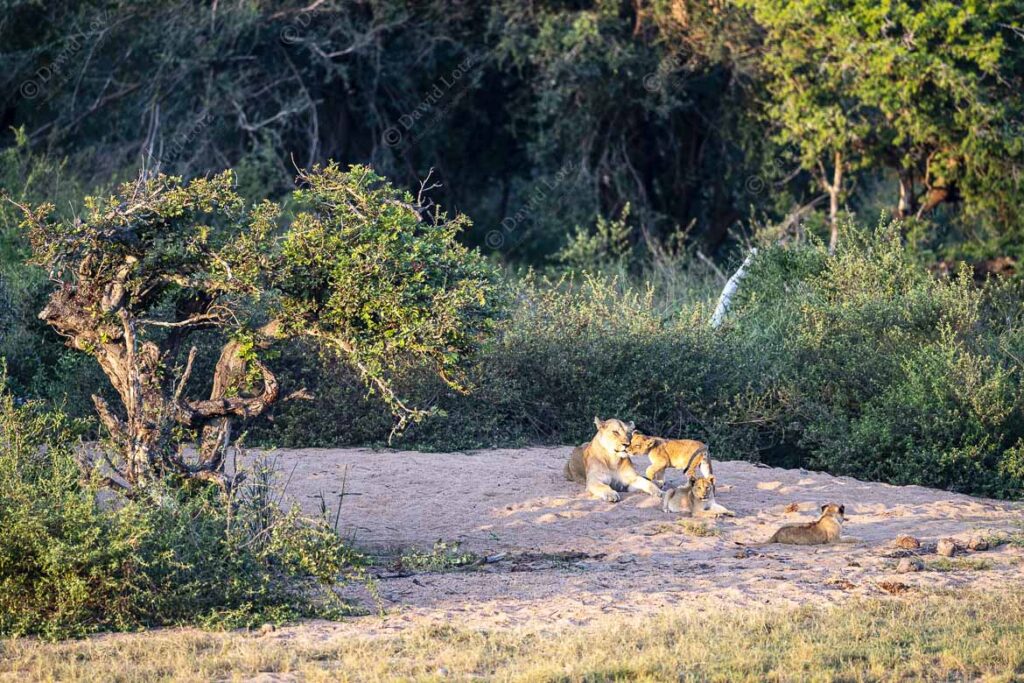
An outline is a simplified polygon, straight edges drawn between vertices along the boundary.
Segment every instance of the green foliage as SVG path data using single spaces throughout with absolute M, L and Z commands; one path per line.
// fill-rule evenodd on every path
M 810 466 L 842 474 L 903 484 L 919 484 L 1004 496 L 1020 495 L 1024 487 L 1019 468 L 1020 439 L 1024 436 L 1024 383 L 1020 377 L 1017 351 L 1022 343 L 1022 312 L 1017 285 L 993 281 L 979 287 L 963 272 L 952 278 L 937 278 L 915 262 L 901 243 L 899 226 L 882 224 L 875 232 L 848 231 L 846 244 L 832 259 L 812 248 L 809 269 L 784 249 L 769 250 L 752 268 L 731 335 L 755 335 L 785 393 L 783 412 L 799 436 L 794 440 Z
M 285 237 L 272 284 L 280 294 L 278 314 L 292 333 L 313 336 L 344 358 L 400 418 L 398 429 L 409 419 L 419 421 L 427 412 L 407 408 L 391 387 L 390 371 L 408 357 L 419 358 L 423 367 L 431 367 L 452 390 L 465 391 L 465 381 L 460 363 L 490 332 L 500 308 L 495 270 L 482 256 L 458 243 L 455 236 L 469 224 L 462 214 L 451 219 L 435 206 L 424 219 L 410 194 L 397 190 L 368 168 L 355 166 L 345 173 L 333 164 L 300 176 L 302 187 L 294 194 L 301 209 Z
M 594 232 L 592 233 L 579 226 L 567 244 L 555 257 L 563 263 L 579 268 L 596 267 L 610 263 L 626 263 L 632 247 L 629 242 L 631 230 L 627 222 L 629 215 L 630 207 L 627 202 L 619 218 L 610 220 L 598 215 Z
M 248 207 L 235 190 L 232 172 L 189 181 L 156 173 L 122 185 L 110 197 L 86 197 L 84 217 L 52 219 L 53 205 L 21 206 L 35 264 L 45 267 L 58 284 L 40 315 L 75 348 L 95 357 L 121 400 L 126 419 L 121 419 L 100 399 L 94 399 L 123 477 L 132 487 L 170 473 L 222 480 L 223 453 L 228 419 L 256 417 L 279 398 L 277 379 L 267 363 L 277 360 L 276 343 L 295 338 L 308 338 L 346 363 L 397 418 L 394 433 L 434 412 L 407 404 L 395 389 L 395 369 L 412 361 L 435 373 L 450 390 L 467 391 L 463 362 L 491 332 L 501 301 L 496 272 L 490 262 L 455 239 L 469 221 L 461 215 L 450 218 L 438 207 L 425 208 L 364 166 L 344 171 L 332 164 L 300 173 L 291 221 L 283 227 L 278 205 L 268 200 Z M 199 347 L 193 345 L 185 360 L 182 351 L 192 334 L 211 331 L 223 344 L 213 375 L 211 401 L 190 400 L 185 392 Z M 199 463 L 186 463 L 178 444 L 200 438 Z M 134 418 L 145 413 L 146 426 Z
M 645 432 L 706 440 L 714 458 L 759 460 L 782 466 L 814 468 L 865 479 L 931 486 L 1002 497 L 1024 494 L 1024 385 L 1018 368 L 1024 355 L 1024 316 L 1018 284 L 998 280 L 979 286 L 963 273 L 951 278 L 935 277 L 902 243 L 898 226 L 883 225 L 872 232 L 849 226 L 837 253 L 830 257 L 822 246 L 769 247 L 756 257 L 723 328 L 713 332 L 706 323 L 716 290 L 704 283 L 699 272 L 648 273 L 646 286 L 623 274 L 584 274 L 552 280 L 528 274 L 515 284 L 511 317 L 500 326 L 495 339 L 473 357 L 474 392 L 466 397 L 446 391 L 413 365 L 402 368 L 399 383 L 407 396 L 436 396 L 447 416 L 413 426 L 406 436 L 406 447 L 445 450 L 541 443 L 578 443 L 593 435 L 588 415 L 630 418 Z M 346 402 L 289 405 L 275 417 L 275 431 L 259 431 L 259 438 L 294 445 L 339 445 L 383 441 L 387 426 L 373 421 L 380 408 L 372 405 Z M 322 379 L 329 394 L 351 396 L 355 379 L 329 367 Z
M 472 553 L 460 550 L 460 542 L 438 540 L 430 551 L 415 550 L 401 556 L 397 563 L 399 570 L 430 572 L 439 572 L 448 571 L 471 565 L 478 561 L 478 557 Z
M 341 542 L 325 520 L 304 519 L 294 510 L 284 513 L 273 504 L 265 476 L 229 502 L 209 491 L 190 494 L 170 483 L 147 490 L 146 495 L 127 500 L 111 492 L 101 493 L 97 481 L 83 478 L 74 456 L 84 448 L 77 437 L 82 425 L 32 403 L 18 406 L 6 389 L 0 396 L 0 635 L 38 634 L 53 639 L 109 629 L 124 630 L 147 626 L 197 623 L 205 625 L 240 626 L 312 615 L 334 615 L 347 610 L 331 589 L 340 582 L 359 577 L 360 557 Z
M 962 197 L 976 215 L 984 212 L 1010 230 L 1018 220 L 1021 191 L 1019 169 L 1024 153 L 1019 134 L 1024 51 L 1019 34 L 1024 4 L 1017 0 L 980 3 L 896 1 L 882 4 L 861 0 L 827 1 L 739 0 L 764 30 L 762 65 L 770 99 L 767 116 L 781 144 L 795 146 L 805 170 L 831 165 L 833 153 L 841 154 L 848 169 L 890 169 L 902 178 L 909 191 L 905 207 L 911 216 L 920 205 L 930 212 L 940 202 Z
M 71 414 L 82 416 L 92 411 L 86 388 L 102 383 L 102 373 L 85 359 L 65 349 L 63 341 L 36 317 L 45 303 L 49 283 L 45 271 L 25 264 L 30 251 L 29 243 L 19 227 L 22 217 L 12 201 L 25 205 L 50 200 L 60 205 L 62 211 L 73 210 L 78 204 L 78 187 L 68 171 L 66 162 L 58 161 L 31 147 L 22 127 L 16 130 L 14 144 L 0 152 L 0 356 L 7 360 L 9 386 L 18 396 L 46 397 L 64 405 Z

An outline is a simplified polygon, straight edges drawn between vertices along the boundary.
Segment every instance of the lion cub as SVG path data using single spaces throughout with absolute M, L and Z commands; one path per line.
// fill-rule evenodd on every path
M 845 506 L 834 503 L 829 503 L 821 506 L 821 514 L 818 520 L 812 523 L 786 525 L 777 530 L 766 543 L 773 543 L 804 545 L 817 545 L 840 542 L 841 527 L 845 520 Z
M 714 475 L 707 477 L 700 477 L 690 480 L 689 486 L 666 489 L 662 496 L 662 509 L 666 512 L 686 512 L 696 517 L 736 516 L 733 512 L 716 502 L 715 495 Z
M 620 491 L 643 491 L 653 496 L 660 496 L 662 492 L 660 488 L 636 472 L 631 463 L 627 449 L 633 434 L 634 426 L 632 422 L 626 424 L 617 419 L 601 420 L 595 416 L 594 423 L 598 431 L 592 440 L 575 448 L 566 464 L 564 472 L 568 480 L 585 484 L 592 496 L 610 502 L 618 502 L 621 498 Z
M 707 446 L 703 442 L 686 439 L 668 439 L 646 435 L 636 432 L 629 446 L 630 455 L 648 455 L 651 462 L 645 473 L 646 478 L 655 481 L 669 467 L 685 470 L 687 476 L 691 479 L 698 477 L 712 477 L 713 471 Z

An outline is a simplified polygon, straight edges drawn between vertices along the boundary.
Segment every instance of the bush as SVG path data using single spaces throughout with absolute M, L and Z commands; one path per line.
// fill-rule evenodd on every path
M 800 464 L 836 473 L 900 484 L 916 484 L 1000 496 L 1015 496 L 1024 491 L 1020 454 L 1024 428 L 1024 385 L 1018 371 L 1024 340 L 1019 284 L 995 280 L 977 286 L 965 271 L 951 278 L 936 278 L 916 261 L 902 243 L 898 224 L 866 232 L 851 229 L 835 257 L 827 257 L 820 248 L 805 248 L 802 257 L 782 248 L 769 249 L 751 270 L 736 318 L 727 335 L 739 342 L 756 337 L 787 397 L 782 408 L 795 431 L 792 443 L 801 455 Z
M 282 512 L 272 503 L 267 476 L 257 476 L 229 502 L 209 488 L 191 491 L 169 482 L 148 488 L 139 498 L 129 499 L 99 488 L 97 477 L 83 482 L 75 456 L 81 424 L 33 403 L 17 406 L 6 389 L 0 395 L 0 635 L 38 634 L 51 639 L 109 629 L 122 630 L 148 626 L 194 623 L 205 625 L 239 626 L 316 614 L 331 615 L 346 609 L 330 588 L 340 581 L 359 577 L 360 557 L 343 544 L 325 520 L 304 520 L 296 511 Z
M 884 225 L 870 232 L 849 228 L 835 257 L 819 245 L 769 246 L 755 259 L 726 324 L 716 332 L 706 325 L 714 291 L 699 274 L 681 270 L 648 272 L 646 285 L 618 270 L 550 279 L 529 275 L 514 282 L 514 306 L 498 335 L 474 357 L 474 392 L 465 397 L 446 390 L 412 365 L 400 372 L 405 396 L 436 397 L 446 416 L 414 425 L 401 447 L 444 450 L 542 443 L 575 443 L 591 437 L 591 417 L 612 415 L 634 420 L 643 432 L 705 439 L 715 458 L 763 461 L 779 466 L 805 467 L 898 484 L 917 484 L 1002 497 L 1020 496 L 1024 489 L 1024 394 L 1019 366 L 1024 354 L 1024 315 L 1019 284 L 997 280 L 978 286 L 964 272 L 950 279 L 933 276 L 902 243 L 898 225 Z M 263 440 L 292 446 L 383 443 L 390 424 L 379 419 L 380 407 L 362 401 L 356 380 L 329 367 L 311 388 L 330 400 L 284 406 L 272 427 L 258 430 Z
M 730 347 L 719 344 L 706 324 L 705 284 L 699 275 L 677 273 L 672 278 L 658 279 L 652 285 L 638 285 L 622 272 L 569 274 L 554 280 L 530 274 L 513 282 L 513 309 L 495 337 L 476 355 L 471 374 L 472 393 L 465 395 L 447 391 L 413 364 L 401 372 L 404 396 L 436 396 L 445 415 L 411 426 L 400 446 L 433 451 L 543 443 L 572 443 L 591 437 L 593 415 L 635 418 L 639 427 L 655 433 L 686 433 L 709 440 L 721 458 L 756 457 L 764 434 L 748 425 L 729 424 L 736 407 L 729 401 L 707 400 L 711 396 L 739 394 L 745 402 L 744 384 L 733 381 L 746 375 L 727 372 L 740 361 Z M 275 415 L 273 425 L 255 430 L 261 441 L 278 445 L 342 445 L 385 441 L 388 423 L 373 422 L 379 408 L 356 399 L 352 376 L 328 367 L 318 380 L 307 370 L 282 373 L 290 383 L 308 385 L 319 400 L 285 405 Z

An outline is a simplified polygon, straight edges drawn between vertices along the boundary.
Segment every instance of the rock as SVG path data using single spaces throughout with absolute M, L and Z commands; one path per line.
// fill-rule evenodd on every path
M 900 548 L 910 550 L 919 549 L 921 546 L 919 539 L 908 535 L 901 535 L 895 539 L 895 545 Z
M 956 553 L 957 548 L 954 539 L 945 538 L 938 541 L 936 548 L 936 553 L 945 557 L 953 557 Z
M 987 551 L 990 547 L 989 542 L 983 538 L 979 537 L 974 537 L 970 539 L 968 544 L 968 548 L 973 551 Z
M 900 560 L 896 569 L 897 573 L 907 573 L 921 571 L 924 566 L 922 561 L 918 558 L 906 557 Z

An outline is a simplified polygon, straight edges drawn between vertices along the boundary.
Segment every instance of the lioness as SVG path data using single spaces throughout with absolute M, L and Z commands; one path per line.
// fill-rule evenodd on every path
M 662 510 L 668 512 L 687 512 L 696 517 L 735 516 L 733 512 L 717 503 L 715 499 L 715 493 L 714 476 L 706 477 L 699 477 L 690 480 L 689 486 L 670 489 L 665 490 L 662 497 Z
M 652 463 L 644 473 L 647 478 L 654 481 L 669 467 L 685 470 L 688 478 L 693 479 L 699 476 L 706 477 L 712 476 L 713 472 L 707 446 L 700 441 L 685 439 L 668 439 L 646 435 L 635 431 L 628 450 L 631 455 L 648 455 Z
M 661 489 L 650 481 L 640 476 L 632 466 L 627 449 L 633 434 L 634 425 L 631 421 L 628 425 L 617 419 L 601 420 L 596 416 L 593 420 L 598 431 L 592 440 L 575 448 L 565 466 L 565 475 L 568 480 L 586 484 L 587 489 L 594 497 L 610 502 L 618 502 L 621 498 L 620 491 L 643 491 L 653 496 L 661 496 Z
M 777 530 L 766 543 L 773 543 L 804 545 L 818 545 L 832 543 L 840 541 L 841 527 L 845 520 L 845 506 L 834 503 L 829 503 L 821 506 L 821 514 L 818 520 L 812 523 L 786 525 Z

